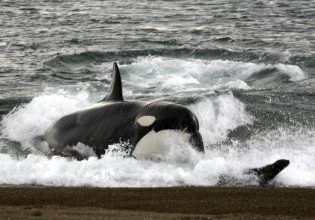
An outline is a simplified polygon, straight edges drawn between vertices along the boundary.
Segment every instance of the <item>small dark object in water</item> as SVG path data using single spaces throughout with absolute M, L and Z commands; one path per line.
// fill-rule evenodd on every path
M 243 173 L 247 174 L 251 174 L 256 175 L 259 179 L 259 184 L 262 186 L 264 186 L 268 184 L 270 180 L 272 180 L 277 175 L 285 168 L 290 164 L 290 161 L 285 159 L 280 159 L 282 160 L 278 160 L 272 164 L 259 168 L 253 168 L 248 170 Z

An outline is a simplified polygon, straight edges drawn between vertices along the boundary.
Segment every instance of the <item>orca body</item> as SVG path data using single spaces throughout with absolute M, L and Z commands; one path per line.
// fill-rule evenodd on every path
M 129 151 L 130 155 L 137 158 L 150 156 L 150 154 L 159 153 L 161 149 L 158 145 L 151 141 L 151 137 L 168 130 L 175 130 L 179 131 L 185 135 L 194 148 L 201 152 L 204 152 L 203 140 L 199 132 L 199 123 L 197 118 L 189 109 L 184 106 L 167 102 L 157 101 L 151 103 L 139 101 L 124 101 L 123 96 L 121 78 L 119 68 L 114 61 L 113 70 L 113 77 L 110 90 L 107 96 L 100 102 L 95 105 L 77 112 L 64 116 L 51 125 L 48 129 L 44 137 L 51 151 L 57 154 L 61 154 L 67 148 L 82 143 L 92 148 L 99 157 L 107 150 L 109 145 L 124 142 L 128 143 Z

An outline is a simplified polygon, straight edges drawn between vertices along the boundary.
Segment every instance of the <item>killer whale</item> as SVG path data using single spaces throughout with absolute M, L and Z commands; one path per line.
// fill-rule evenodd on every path
M 48 145 L 49 151 L 54 155 L 69 156 L 78 159 L 85 159 L 76 151 L 71 149 L 72 146 L 82 143 L 92 148 L 98 157 L 106 153 L 109 145 L 122 142 L 128 142 L 127 149 L 125 149 L 131 157 L 140 158 L 150 156 L 163 150 L 156 141 L 161 137 L 157 136 L 165 131 L 174 130 L 179 130 L 184 135 L 194 148 L 200 152 L 204 152 L 204 147 L 202 138 L 199 132 L 199 123 L 197 117 L 189 109 L 184 106 L 177 104 L 160 101 L 147 102 L 139 101 L 125 101 L 123 97 L 121 77 L 117 62 L 113 63 L 113 72 L 111 85 L 108 94 L 98 103 L 85 109 L 63 116 L 52 124 L 47 130 L 44 136 L 44 140 Z M 257 177 L 260 185 L 268 185 L 271 180 L 286 167 L 289 165 L 289 161 L 282 159 L 272 164 L 259 168 L 253 168 L 245 170 L 243 174 Z M 232 182 L 237 182 L 236 178 L 221 175 L 218 185 L 226 185 Z
M 123 97 L 121 75 L 117 63 L 114 62 L 113 67 L 112 82 L 108 94 L 98 103 L 88 108 L 63 116 L 52 124 L 47 130 L 44 139 L 48 145 L 49 150 L 55 154 L 63 155 L 66 150 L 79 143 L 86 145 L 92 148 L 98 157 L 106 153 L 109 145 L 122 142 L 127 142 L 129 154 L 136 158 L 140 158 L 149 156 L 163 150 L 155 141 L 151 142 L 152 138 L 166 131 L 173 130 L 181 131 L 194 148 L 200 152 L 204 152 L 204 147 L 202 138 L 199 132 L 199 123 L 197 118 L 194 113 L 184 106 L 177 104 L 160 101 L 147 102 L 139 101 L 125 101 Z M 73 154 L 75 158 L 75 152 L 70 150 Z M 154 140 L 160 139 L 156 137 Z

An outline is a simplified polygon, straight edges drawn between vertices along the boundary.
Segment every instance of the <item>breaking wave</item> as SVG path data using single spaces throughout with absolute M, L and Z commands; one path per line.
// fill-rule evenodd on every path
M 244 104 L 239 101 L 231 94 L 225 94 L 204 99 L 189 106 L 197 115 L 200 121 L 200 130 L 206 145 L 206 152 L 202 155 L 196 152 L 186 143 L 176 138 L 172 135 L 164 138 L 171 145 L 171 151 L 160 160 L 136 160 L 132 158 L 126 158 L 115 151 L 110 151 L 100 159 L 92 155 L 89 159 L 80 161 L 56 156 L 49 158 L 45 156 L 32 145 L 32 138 L 43 134 L 51 122 L 63 115 L 89 105 L 93 100 L 88 93 L 83 91 L 76 94 L 72 94 L 62 89 L 53 94 L 48 91 L 36 97 L 29 103 L 15 109 L 1 121 L 3 139 L 19 142 L 22 149 L 29 149 L 28 153 L 19 158 L 8 149 L 8 143 L 0 148 L 3 153 L 0 154 L 0 184 L 30 184 L 54 186 L 86 186 L 111 187 L 147 187 L 170 186 L 184 186 L 188 185 L 203 186 L 215 185 L 219 183 L 221 176 L 231 176 L 239 181 L 231 184 L 257 184 L 257 180 L 243 174 L 243 170 L 250 168 L 263 166 L 281 158 L 285 158 L 291 161 L 291 165 L 278 175 L 274 181 L 275 184 L 290 186 L 315 186 L 315 176 L 313 171 L 315 167 L 314 159 L 315 133 L 310 129 L 292 130 L 283 128 L 263 134 L 259 133 L 244 142 L 234 141 L 230 143 L 225 142 L 230 131 L 240 126 L 250 124 L 256 119 L 246 112 Z

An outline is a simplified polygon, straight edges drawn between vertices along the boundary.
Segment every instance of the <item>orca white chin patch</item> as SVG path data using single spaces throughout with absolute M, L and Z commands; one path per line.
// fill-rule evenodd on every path
M 132 155 L 138 159 L 147 159 L 160 158 L 164 156 L 170 151 L 170 147 L 172 146 L 172 140 L 174 140 L 174 134 L 176 133 L 175 137 L 179 137 L 179 138 L 188 142 L 190 137 L 191 137 L 191 134 L 184 132 L 180 132 L 172 130 L 162 130 L 158 132 L 156 132 L 152 130 L 143 137 L 142 138 L 137 144 L 133 152 L 132 151 Z
M 146 127 L 151 125 L 155 122 L 156 118 L 153 116 L 147 115 L 149 116 L 141 116 L 141 117 L 137 119 L 137 123 L 141 125 L 142 126 Z

